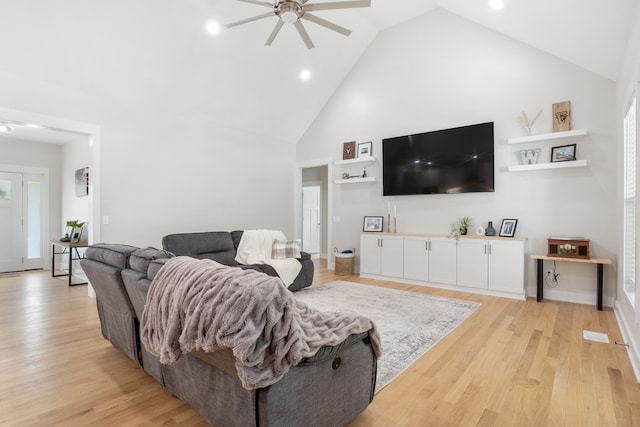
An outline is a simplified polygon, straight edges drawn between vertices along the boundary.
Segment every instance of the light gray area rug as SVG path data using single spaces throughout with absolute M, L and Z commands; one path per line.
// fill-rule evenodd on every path
M 479 307 L 480 303 L 445 298 L 343 281 L 338 281 L 323 285 L 317 285 L 294 292 L 294 297 L 315 309 L 325 311 L 346 311 L 356 313 L 367 317 L 374 321 L 381 336 L 384 354 L 378 362 L 376 393 L 389 383 L 438 342 L 458 326 Z

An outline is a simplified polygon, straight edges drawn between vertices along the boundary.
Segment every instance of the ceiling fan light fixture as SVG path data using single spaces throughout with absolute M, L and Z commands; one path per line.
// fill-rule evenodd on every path
M 290 11 L 287 11 L 280 14 L 280 18 L 286 23 L 290 23 L 291 24 L 295 23 L 298 19 L 298 17 L 294 12 Z
M 0 133 L 2 133 L 9 134 L 14 132 L 14 127 L 9 124 L 5 123 L 0 123 Z
M 304 13 L 302 5 L 297 1 L 283 1 L 278 3 L 275 9 L 276 16 L 277 14 L 283 22 L 292 24 L 299 20 L 299 19 Z

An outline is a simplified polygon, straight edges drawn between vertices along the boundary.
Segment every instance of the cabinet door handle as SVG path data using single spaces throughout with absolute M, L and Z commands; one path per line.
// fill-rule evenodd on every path
M 427 241 L 425 241 L 425 250 L 428 251 L 429 251 L 429 242 Z
M 491 244 L 489 244 L 487 245 L 488 249 L 488 254 L 491 255 Z
M 486 256 L 487 252 L 487 244 L 485 244 L 484 247 L 484 253 Z
M 429 241 L 428 244 L 428 250 L 431 251 L 432 249 L 431 245 L 431 241 Z

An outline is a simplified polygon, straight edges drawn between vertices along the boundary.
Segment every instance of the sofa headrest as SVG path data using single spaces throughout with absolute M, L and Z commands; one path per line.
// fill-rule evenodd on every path
M 173 234 L 163 237 L 162 241 L 163 249 L 169 251 L 177 256 L 187 256 L 200 259 L 211 259 L 225 265 L 238 265 L 235 261 L 236 251 L 231 233 L 227 232 L 201 232 L 199 233 L 189 233 Z
M 93 260 L 121 269 L 128 268 L 130 255 L 139 248 L 132 246 L 119 244 L 97 243 L 89 246 L 86 252 L 86 258 Z
M 144 273 L 148 273 L 149 266 L 152 261 L 157 259 L 170 258 L 175 257 L 172 253 L 167 251 L 158 249 L 151 247 L 139 249 L 132 253 L 129 261 L 131 269 Z

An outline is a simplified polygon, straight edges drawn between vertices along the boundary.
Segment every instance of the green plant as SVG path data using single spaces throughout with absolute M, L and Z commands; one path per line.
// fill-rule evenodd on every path
M 86 222 L 81 222 L 78 220 L 69 220 L 65 222 L 67 227 L 79 228 L 83 227 Z
M 471 226 L 471 218 L 467 216 L 459 218 L 456 222 L 451 225 L 451 233 L 454 237 L 458 237 L 460 235 L 466 235 L 469 227 Z

